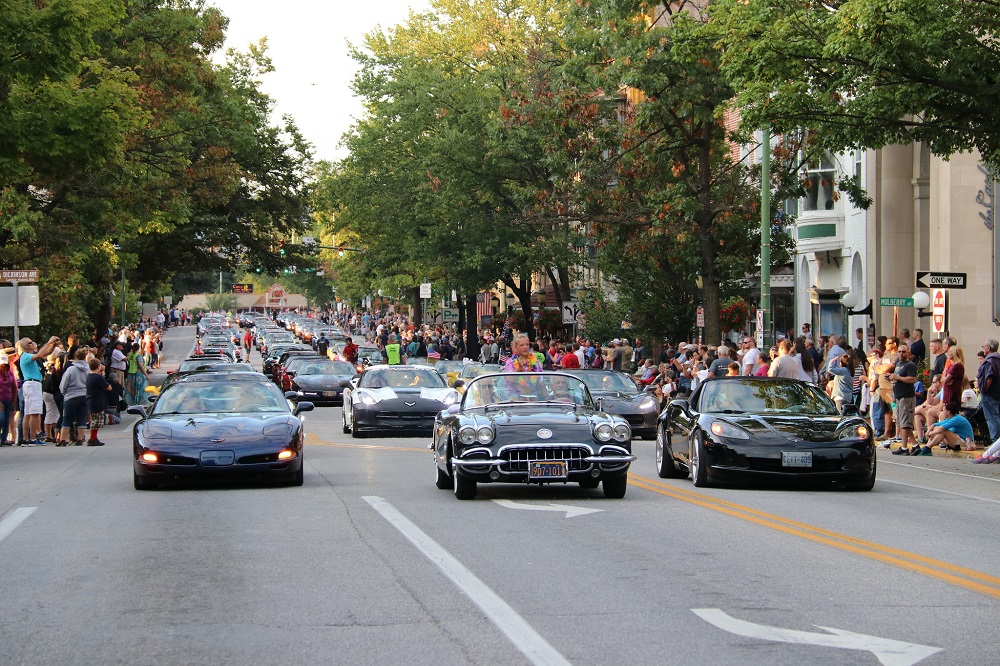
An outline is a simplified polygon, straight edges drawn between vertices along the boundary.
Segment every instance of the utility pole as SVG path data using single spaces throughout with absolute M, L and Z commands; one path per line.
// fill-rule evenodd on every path
M 761 233 L 760 308 L 763 313 L 763 349 L 769 349 L 772 343 L 771 336 L 772 318 L 771 308 L 770 275 L 771 264 L 770 253 L 770 227 L 771 221 L 770 198 L 770 150 L 771 138 L 769 125 L 765 125 L 763 130 L 761 170 Z

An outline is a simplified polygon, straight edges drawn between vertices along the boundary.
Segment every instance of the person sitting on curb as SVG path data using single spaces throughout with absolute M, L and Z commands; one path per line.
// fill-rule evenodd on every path
M 931 448 L 935 446 L 956 451 L 962 450 L 962 443 L 973 438 L 973 430 L 970 422 L 960 413 L 961 409 L 960 404 L 952 402 L 945 405 L 943 414 L 945 418 L 940 421 L 928 432 L 929 440 L 928 446 L 921 447 L 918 454 L 911 453 L 910 455 L 931 455 Z

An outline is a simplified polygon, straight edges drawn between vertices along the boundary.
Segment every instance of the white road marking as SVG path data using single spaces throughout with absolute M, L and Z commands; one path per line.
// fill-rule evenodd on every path
M 913 484 L 897 481 L 892 481 L 881 478 L 877 480 L 880 483 L 886 483 L 904 486 L 925 491 L 929 491 L 968 499 L 991 503 L 1000 504 L 1000 500 L 971 495 L 929 487 Z
M 571 663 L 553 647 L 503 600 L 459 561 L 438 544 L 387 501 L 378 496 L 364 496 L 363 498 L 433 563 L 463 592 L 467 595 L 533 664 L 544 666 L 567 666 Z
M 585 508 L 570 505 L 558 504 L 552 504 L 540 505 L 520 503 L 509 500 L 499 499 L 493 499 L 492 501 L 507 508 L 523 510 L 566 512 L 565 518 L 569 518 L 604 511 L 600 509 Z
M 895 462 L 887 460 L 880 460 L 878 464 L 886 464 L 900 466 L 909 469 L 925 471 L 942 474 L 953 475 L 982 480 L 994 482 L 1000 482 L 1000 478 L 987 477 L 966 473 L 955 472 L 944 470 L 939 470 L 905 463 Z
M 834 635 L 800 631 L 758 624 L 734 618 L 719 609 L 691 609 L 695 614 L 717 627 L 737 635 L 769 641 L 803 645 L 810 645 L 872 652 L 884 666 L 911 666 L 942 650 L 936 647 L 899 641 L 816 625 Z
M 22 507 L 15 510 L 9 514 L 0 521 L 0 541 L 7 537 L 18 526 L 38 509 L 36 507 Z

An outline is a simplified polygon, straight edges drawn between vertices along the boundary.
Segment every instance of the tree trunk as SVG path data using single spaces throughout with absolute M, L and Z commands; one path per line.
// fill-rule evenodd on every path
M 466 328 L 466 350 L 465 357 L 478 360 L 480 352 L 480 347 L 477 324 L 473 323 Z M 476 300 L 474 295 L 465 300 L 462 312 L 466 321 L 471 322 L 476 322 Z M 461 320 L 459 325 L 462 326 Z
M 423 321 L 423 303 L 420 297 L 420 290 L 418 285 L 410 289 L 411 298 L 413 305 L 413 315 L 411 319 L 415 326 L 419 326 Z

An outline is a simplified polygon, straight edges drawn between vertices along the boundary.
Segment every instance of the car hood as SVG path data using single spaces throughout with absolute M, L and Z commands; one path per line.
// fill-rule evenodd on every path
M 147 443 L 162 441 L 203 445 L 214 440 L 224 440 L 227 445 L 252 442 L 260 443 L 263 438 L 286 441 L 300 428 L 300 420 L 286 413 L 263 413 L 242 415 L 224 414 L 174 415 L 153 416 L 136 424 L 136 435 Z
M 846 422 L 844 418 L 839 416 L 823 416 L 776 414 L 754 415 L 748 414 L 718 414 L 711 417 L 726 421 L 742 428 L 754 436 L 774 435 L 792 441 L 814 441 L 819 442 L 835 440 L 838 432 Z
M 390 388 L 360 388 L 359 391 L 364 392 L 374 397 L 377 402 L 396 399 L 402 397 L 418 397 L 422 399 L 442 401 L 449 395 L 459 396 L 454 389 L 446 387 L 439 388 L 421 387 L 412 387 Z
M 294 379 L 297 384 L 301 387 L 307 387 L 340 388 L 342 382 L 352 380 L 355 375 L 297 375 Z

